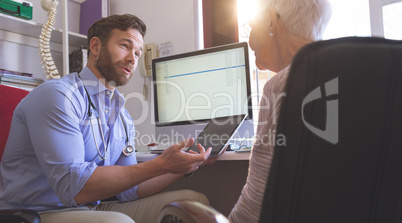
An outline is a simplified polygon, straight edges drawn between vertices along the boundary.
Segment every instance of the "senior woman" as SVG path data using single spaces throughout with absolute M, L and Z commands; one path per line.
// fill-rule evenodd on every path
M 233 223 L 245 223 L 258 222 L 264 193 L 274 151 L 275 143 L 281 143 L 278 141 L 273 141 L 269 135 L 275 134 L 276 126 L 276 121 L 278 117 L 281 100 L 285 96 L 284 87 L 288 76 L 289 68 L 293 58 L 300 48 L 307 44 L 320 39 L 330 17 L 331 11 L 331 6 L 327 0 L 260 0 L 260 8 L 264 9 L 259 14 L 257 18 L 250 22 L 251 30 L 249 42 L 251 49 L 255 52 L 256 60 L 256 64 L 259 69 L 277 72 L 277 74 L 266 83 L 263 91 L 263 95 L 260 104 L 259 120 L 255 142 L 252 151 L 247 181 L 237 202 L 229 216 L 229 220 Z

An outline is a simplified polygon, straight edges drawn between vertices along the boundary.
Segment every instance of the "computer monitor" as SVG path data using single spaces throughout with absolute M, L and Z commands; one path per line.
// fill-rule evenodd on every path
M 206 122 L 212 118 L 232 115 L 247 114 L 248 119 L 252 119 L 251 88 L 250 81 L 248 47 L 247 43 L 243 42 L 215 47 L 181 54 L 157 58 L 152 61 L 152 66 L 154 93 L 155 122 L 156 126 L 163 126 L 192 124 Z

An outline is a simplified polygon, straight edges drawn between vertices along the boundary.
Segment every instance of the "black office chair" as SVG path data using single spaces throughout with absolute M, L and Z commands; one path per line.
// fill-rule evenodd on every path
M 276 135 L 281 134 L 286 140 L 286 144 L 275 144 L 275 151 L 261 211 L 260 222 L 285 223 L 364 223 L 402 222 L 402 65 L 402 41 L 395 41 L 378 38 L 349 37 L 313 43 L 302 48 L 295 57 L 290 70 L 286 88 L 286 95 L 282 103 Z M 195 215 L 192 221 L 183 222 L 200 222 Z M 216 220 L 208 222 L 221 222 Z M 172 213 L 164 213 L 165 216 Z
M 287 95 L 282 105 L 278 125 L 277 134 L 283 134 L 287 139 L 287 146 L 275 146 L 275 153 L 264 199 L 260 222 L 303 223 L 330 222 L 355 223 L 360 222 L 381 223 L 402 222 L 402 87 L 402 41 L 394 41 L 377 38 L 361 38 L 353 37 L 314 43 L 302 49 L 294 59 L 286 88 Z
M 36 211 L 28 209 L 17 209 L 13 210 L 0 210 L 0 223 L 40 223 L 40 217 L 38 213 Z

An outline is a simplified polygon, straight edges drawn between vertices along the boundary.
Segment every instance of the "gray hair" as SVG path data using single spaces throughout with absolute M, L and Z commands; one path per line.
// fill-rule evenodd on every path
M 288 30 L 292 33 L 305 38 L 315 40 L 320 40 L 331 16 L 331 4 L 326 0 L 261 0 L 262 5 L 266 10 L 270 5 L 275 9 Z

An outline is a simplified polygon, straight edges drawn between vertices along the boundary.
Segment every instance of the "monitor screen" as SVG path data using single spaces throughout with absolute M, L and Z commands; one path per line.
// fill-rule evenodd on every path
M 248 51 L 247 43 L 243 42 L 221 46 L 175 55 L 165 57 L 157 58 L 152 61 L 153 84 L 154 90 L 155 120 L 157 126 L 161 126 L 191 124 L 205 122 L 213 118 L 232 115 L 247 114 L 250 120 L 252 117 L 251 92 L 250 81 Z

